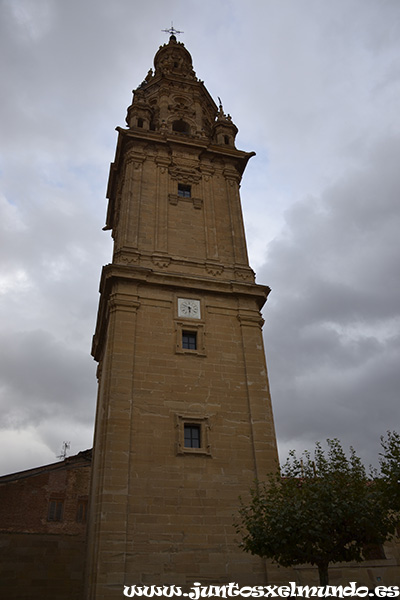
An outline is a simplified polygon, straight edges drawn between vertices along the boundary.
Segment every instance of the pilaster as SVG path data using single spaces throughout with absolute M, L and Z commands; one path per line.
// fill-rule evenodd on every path
M 215 217 L 213 182 L 213 176 L 215 171 L 211 166 L 201 165 L 202 179 L 202 192 L 204 200 L 204 209 L 205 215 L 204 219 L 205 223 L 207 261 L 218 261 L 219 257 L 218 250 L 217 229 Z
M 252 444 L 256 479 L 265 480 L 267 474 L 275 471 L 278 465 L 275 452 L 276 444 L 274 422 L 272 413 L 270 393 L 263 341 L 262 328 L 264 321 L 258 311 L 240 309 L 238 316 L 241 331 L 243 355 L 247 385 L 246 386 L 248 406 L 248 414 L 251 427 Z
M 134 250 L 138 251 L 138 245 L 140 216 L 142 176 L 142 166 L 145 160 L 145 156 L 141 153 L 137 152 L 130 152 L 127 157 L 124 168 L 123 186 L 121 195 L 119 219 L 117 233 L 115 237 L 115 256 L 118 262 L 125 249 Z
M 130 458 L 130 450 L 132 446 L 132 394 L 135 348 L 136 315 L 140 304 L 133 294 L 115 291 L 110 294 L 108 305 L 108 330 L 107 341 L 102 362 L 101 385 L 97 408 L 95 447 L 102 448 L 102 452 L 96 452 L 94 458 L 90 513 L 91 517 L 88 535 L 89 553 L 88 578 L 89 576 L 88 598 L 97 600 L 103 598 L 108 600 L 121 597 L 121 583 L 125 578 L 125 560 L 121 560 L 126 551 L 129 512 Z
M 246 245 L 244 228 L 239 196 L 239 189 L 240 177 L 236 171 L 230 168 L 225 168 L 224 173 L 226 184 L 226 191 L 230 214 L 235 264 L 243 267 L 248 267 L 248 259 Z
M 168 195 L 169 179 L 168 168 L 170 164 L 170 159 L 167 157 L 156 157 L 157 175 L 156 198 L 156 210 L 154 238 L 155 240 L 154 249 L 156 253 L 166 254 L 168 251 Z

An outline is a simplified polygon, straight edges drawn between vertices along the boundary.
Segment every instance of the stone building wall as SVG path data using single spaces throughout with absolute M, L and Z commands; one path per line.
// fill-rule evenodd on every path
M 88 494 L 91 470 L 91 451 L 86 451 L 60 462 L 0 478 L 0 597 L 12 600 L 83 600 L 85 583 L 86 523 L 76 521 L 78 502 Z M 331 565 L 329 572 L 331 585 L 345 585 L 352 580 L 371 589 L 379 585 L 400 585 L 400 535 L 384 545 L 384 558 L 372 558 L 362 563 Z M 317 569 L 307 565 L 291 569 L 284 569 L 268 563 L 268 583 L 272 585 L 285 585 L 292 580 L 299 585 L 318 585 Z M 165 496 L 164 501 L 166 512 L 161 514 L 158 496 L 153 489 L 153 495 L 141 494 L 142 512 L 141 519 L 149 529 L 156 519 L 168 520 L 168 515 L 179 508 Z M 205 493 L 193 508 L 191 535 L 203 534 L 208 536 L 211 545 L 219 540 L 210 527 L 198 526 L 208 499 Z M 65 508 L 62 521 L 47 521 L 49 503 L 53 497 L 65 499 Z M 233 581 L 246 561 L 243 554 L 238 551 L 237 573 L 233 575 Z M 243 585 L 253 585 L 252 576 L 242 574 Z M 199 571 L 198 580 L 211 585 L 214 581 L 203 579 Z M 226 524 L 229 528 L 233 516 L 226 514 Z M 149 563 L 157 558 L 149 556 Z M 214 556 L 210 552 L 209 559 L 214 560 Z M 150 469 L 153 458 L 147 464 Z M 136 530 L 136 538 L 141 535 Z
M 82 600 L 83 596 L 86 543 L 85 537 L 65 534 L 23 533 L 0 532 L 0 597 L 9 600 Z
M 86 539 L 87 500 L 89 491 L 91 466 L 91 451 L 86 451 L 57 463 L 1 477 L 0 482 L 0 597 L 14 600 L 79 600 L 83 597 Z

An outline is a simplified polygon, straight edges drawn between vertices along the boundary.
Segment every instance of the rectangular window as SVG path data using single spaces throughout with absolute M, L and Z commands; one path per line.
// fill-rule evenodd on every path
M 197 333 L 195 332 L 182 331 L 182 347 L 183 349 L 196 350 L 197 348 Z
M 192 322 L 188 322 L 189 317 L 185 317 L 185 322 L 176 320 L 175 324 L 176 328 L 175 347 L 177 353 L 184 354 L 191 357 L 196 356 L 206 356 L 205 345 L 204 346 L 205 338 L 205 327 L 203 323 L 199 323 L 200 319 L 192 318 Z
M 48 513 L 47 520 L 50 521 L 58 521 L 58 522 L 63 520 L 63 516 L 64 500 L 54 499 L 49 501 L 48 509 Z
M 191 196 L 191 186 L 189 185 L 182 184 L 178 184 L 178 195 L 179 197 L 190 198 Z
M 186 455 L 186 456 L 195 454 L 200 455 L 205 455 L 211 457 L 211 450 L 209 436 L 210 426 L 208 417 L 204 416 L 186 415 L 186 416 L 176 414 L 176 430 L 177 436 L 176 440 L 177 444 L 177 455 Z
M 86 500 L 79 500 L 78 503 L 77 508 L 76 521 L 81 523 L 85 523 L 87 519 L 87 513 L 88 501 Z
M 201 429 L 200 425 L 186 424 L 184 426 L 184 448 L 200 448 L 201 444 L 200 433 Z

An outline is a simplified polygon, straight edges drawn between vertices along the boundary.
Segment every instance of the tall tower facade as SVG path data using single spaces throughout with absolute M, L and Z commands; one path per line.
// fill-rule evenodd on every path
M 235 148 L 236 125 L 213 100 L 194 72 L 189 51 L 173 36 L 155 55 L 153 68 L 135 92 L 127 114 L 127 129 L 120 128 L 115 159 L 110 171 L 106 228 L 112 231 L 114 246 L 112 263 L 103 267 L 97 325 L 93 341 L 93 356 L 98 362 L 99 388 L 95 432 L 88 557 L 88 599 L 120 598 L 124 585 L 157 584 L 191 585 L 195 581 L 211 584 L 233 581 L 248 585 L 265 582 L 265 564 L 258 558 L 244 554 L 238 547 L 233 524 L 241 495 L 245 496 L 255 479 L 276 468 L 277 452 L 262 335 L 261 311 L 270 289 L 257 284 L 248 260 L 239 191 L 242 174 L 252 154 Z

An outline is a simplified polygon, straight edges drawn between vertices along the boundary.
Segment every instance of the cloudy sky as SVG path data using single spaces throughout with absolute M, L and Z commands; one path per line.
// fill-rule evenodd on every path
M 159 46 L 169 40 L 161 30 L 172 24 L 185 32 L 180 37 L 192 55 L 197 75 L 215 99 L 219 96 L 238 127 L 237 147 L 258 153 L 249 163 L 242 185 L 242 198 L 251 263 L 259 281 L 273 288 L 265 312 L 265 341 L 281 459 L 292 449 L 313 448 L 315 441 L 337 436 L 345 446 L 353 445 L 367 464 L 376 460 L 381 433 L 399 428 L 400 348 L 400 4 L 399 0 L 114 0 L 0 0 L 0 54 L 2 81 L 0 100 L 0 408 L 0 475 L 55 461 L 64 441 L 71 441 L 71 455 L 91 446 L 96 393 L 95 363 L 89 354 L 98 304 L 98 283 L 102 265 L 111 261 L 110 232 L 102 232 L 106 209 L 105 196 L 109 165 L 115 156 L 116 126 L 124 126 L 132 89 L 141 83 Z

